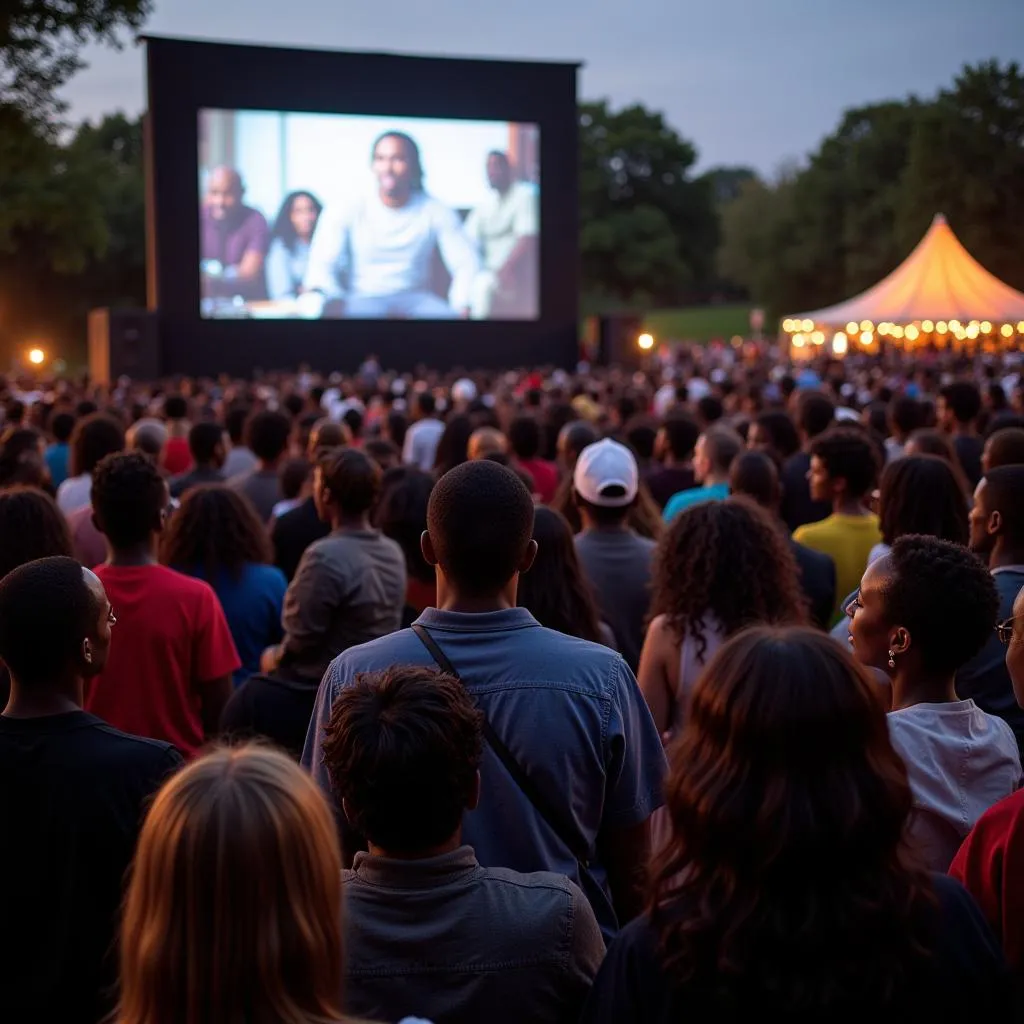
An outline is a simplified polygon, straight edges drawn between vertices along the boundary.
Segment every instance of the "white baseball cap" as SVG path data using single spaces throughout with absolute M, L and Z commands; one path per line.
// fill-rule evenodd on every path
M 614 508 L 631 504 L 637 496 L 639 484 L 639 470 L 634 456 L 628 448 L 610 439 L 605 439 L 586 447 L 579 456 L 574 472 L 574 487 L 578 494 L 588 503 L 595 506 Z

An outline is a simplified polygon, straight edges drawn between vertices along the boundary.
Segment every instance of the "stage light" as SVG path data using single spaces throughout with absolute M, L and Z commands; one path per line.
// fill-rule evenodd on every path
M 649 333 L 643 333 L 638 336 L 637 343 L 641 350 L 648 351 L 652 349 L 654 345 L 654 337 Z
M 28 359 L 31 364 L 38 366 L 44 362 L 46 357 L 44 351 L 40 348 L 32 348 L 28 353 Z
M 934 329 L 934 325 L 932 321 L 928 320 L 924 320 L 921 325 L 921 329 L 926 333 L 932 333 Z
M 835 334 L 832 341 L 832 345 L 833 353 L 838 356 L 846 354 L 848 350 L 848 335 L 840 331 Z

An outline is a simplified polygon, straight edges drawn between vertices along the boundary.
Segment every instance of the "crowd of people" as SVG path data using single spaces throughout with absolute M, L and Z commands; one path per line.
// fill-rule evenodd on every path
M 391 374 L 370 357 L 354 376 L 293 373 L 238 380 L 2 381 L 0 452 L 0 871 L 9 881 L 0 974 L 4 1020 L 131 1024 L 317 1024 L 328 1021 L 631 1023 L 705 1018 L 1007 1020 L 1024 1010 L 1024 772 L 1024 361 L 1018 356 L 859 357 L 794 366 L 755 346 L 681 348 L 649 368 Z

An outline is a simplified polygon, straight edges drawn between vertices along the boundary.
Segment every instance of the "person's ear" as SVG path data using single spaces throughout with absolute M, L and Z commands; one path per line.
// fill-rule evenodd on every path
M 539 550 L 537 542 L 531 539 L 524 553 L 524 555 L 518 567 L 518 573 L 523 574 L 528 573 L 533 566 Z
M 481 775 L 479 770 L 476 771 L 474 781 L 473 788 L 467 800 L 465 809 L 471 811 L 475 810 L 479 806 L 481 793 Z
M 994 536 L 1000 533 L 1002 529 L 1002 519 L 1001 512 L 997 510 L 993 510 L 989 515 L 986 525 L 988 534 Z
M 420 548 L 424 559 L 429 566 L 437 566 L 439 562 L 434 549 L 433 544 L 428 531 L 423 531 L 420 540 Z
M 85 638 L 82 642 L 81 652 L 83 660 L 87 666 L 91 666 L 93 662 L 93 656 L 92 645 L 89 639 Z
M 890 649 L 896 654 L 906 654 L 910 649 L 912 645 L 912 639 L 908 630 L 904 627 L 897 627 L 890 636 Z

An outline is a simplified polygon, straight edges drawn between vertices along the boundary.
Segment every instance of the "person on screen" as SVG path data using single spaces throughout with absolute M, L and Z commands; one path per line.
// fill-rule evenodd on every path
M 293 191 L 285 198 L 275 221 L 266 260 L 266 274 L 268 295 L 273 300 L 293 298 L 302 293 L 312 238 L 322 210 L 322 205 L 309 191 Z
M 346 318 L 450 319 L 469 316 L 474 282 L 480 270 L 479 258 L 456 213 L 425 192 L 419 151 L 414 139 L 401 132 L 386 132 L 377 139 L 372 149 L 372 169 L 378 183 L 374 194 L 357 199 L 342 210 L 328 209 L 321 218 L 313 238 L 300 308 L 306 317 L 322 316 L 326 302 L 337 303 Z M 447 300 L 436 293 L 431 286 L 432 263 L 437 250 L 452 279 Z
M 479 248 L 485 270 L 478 278 L 474 292 L 473 317 L 481 319 L 492 317 L 531 318 L 537 316 L 538 196 L 536 186 L 524 181 L 515 181 L 507 153 L 495 151 L 487 156 L 486 170 L 490 191 L 488 197 L 466 218 L 465 231 Z
M 266 299 L 265 260 L 269 239 L 269 229 L 265 218 L 259 211 L 243 204 L 244 187 L 239 172 L 223 165 L 211 171 L 201 209 L 201 236 L 202 292 L 204 297 L 217 298 L 241 296 L 244 300 Z

